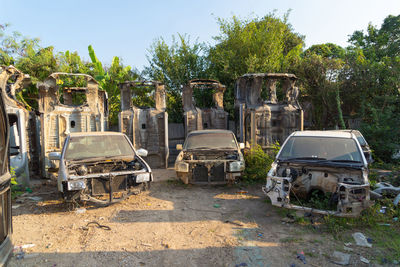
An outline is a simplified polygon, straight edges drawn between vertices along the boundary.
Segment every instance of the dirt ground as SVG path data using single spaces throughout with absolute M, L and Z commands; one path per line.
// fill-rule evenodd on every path
M 32 194 L 13 203 L 13 242 L 15 246 L 34 244 L 33 247 L 23 249 L 25 257 L 18 260 L 15 254 L 9 262 L 9 266 L 174 266 L 293 266 L 301 266 L 305 265 L 295 255 L 300 252 L 304 252 L 308 266 L 337 266 L 330 262 L 329 256 L 338 248 L 343 248 L 343 243 L 333 239 L 329 234 L 323 235 L 296 224 L 285 223 L 281 221 L 284 216 L 280 210 L 268 204 L 261 190 L 261 185 L 254 185 L 243 188 L 236 186 L 186 186 L 177 181 L 173 170 L 154 170 L 155 180 L 150 189 L 119 203 L 105 207 L 87 205 L 74 210 L 68 210 L 66 204 L 59 200 L 55 185 L 42 185 L 35 188 Z M 90 226 L 85 228 L 88 223 L 93 221 L 108 226 L 111 230 Z M 356 256 L 352 256 L 352 266 L 358 266 L 362 264 Z

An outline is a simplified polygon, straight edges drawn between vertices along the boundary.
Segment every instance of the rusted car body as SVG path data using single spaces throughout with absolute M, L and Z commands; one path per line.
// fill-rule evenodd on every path
M 41 137 L 40 141 L 41 147 L 41 153 L 40 157 L 42 173 L 42 177 L 51 178 L 58 170 L 58 163 L 50 160 L 48 156 L 50 152 L 60 152 L 65 139 L 69 133 L 78 132 L 94 132 L 107 130 L 108 125 L 108 97 L 106 92 L 98 89 L 98 84 L 96 80 L 89 75 L 83 74 L 59 73 L 53 73 L 43 82 L 37 84 L 39 96 L 38 103 L 38 110 L 40 114 L 41 132 Z M 85 80 L 86 85 L 78 87 L 64 86 L 62 83 L 62 78 L 80 78 Z M 81 104 L 75 105 L 73 100 L 78 95 L 86 100 Z M 61 95 L 63 102 L 61 102 Z
M 177 150 L 182 150 L 177 157 L 175 164 L 175 170 L 179 178 L 186 184 L 190 183 L 195 184 L 220 184 L 233 183 L 241 174 L 245 167 L 244 159 L 241 150 L 244 144 L 238 144 L 232 131 L 226 130 L 201 130 L 190 132 L 187 137 L 183 146 L 178 143 Z
M 182 100 L 183 102 L 184 118 L 185 136 L 192 131 L 196 130 L 211 129 L 228 129 L 228 113 L 224 111 L 223 102 L 223 95 L 226 89 L 226 87 L 216 80 L 200 79 L 196 79 L 188 82 L 183 88 Z M 213 99 L 214 107 L 206 108 L 201 109 L 194 104 L 193 91 L 196 87 L 201 90 L 214 90 Z
M 303 111 L 297 99 L 299 94 L 299 89 L 295 86 L 296 76 L 292 74 L 282 73 L 258 73 L 256 74 L 246 74 L 238 78 L 235 87 L 235 101 L 236 133 L 240 142 L 245 143 L 246 147 L 257 144 L 261 146 L 264 150 L 268 150 L 276 142 L 282 143 L 292 132 L 303 129 Z M 284 99 L 279 101 L 277 97 L 277 84 L 281 86 Z
M 67 136 L 62 152 L 50 152 L 49 157 L 53 160 L 59 161 L 58 188 L 63 195 L 66 201 L 89 201 L 107 204 L 120 201 L 130 195 L 148 187 L 149 183 L 153 180 L 152 172 L 149 166 L 140 156 L 147 156 L 147 151 L 142 149 L 135 151 L 127 136 L 121 133 L 115 132 L 83 132 L 79 133 L 72 133 Z
M 4 101 L 10 125 L 10 166 L 13 170 L 19 183 L 27 185 L 30 181 L 31 174 L 35 175 L 39 175 L 38 161 L 39 163 L 39 146 L 38 142 L 39 128 L 39 121 L 34 111 L 28 111 L 25 105 L 16 99 L 16 94 L 30 83 L 30 79 L 29 75 L 24 74 L 14 67 L 10 66 L 8 67 L 2 67 L 1 79 L 4 79 L 10 82 L 6 85 L 6 89 L 2 91 Z
M 0 88 L 1 92 L 0 103 L 0 163 L 0 205 L 1 209 L 0 218 L 0 266 L 5 266 L 12 252 L 13 248 L 11 240 L 12 234 L 12 224 L 11 191 L 11 177 L 9 169 L 9 124 L 3 100 L 4 93 L 3 92 L 7 90 L 7 84 L 9 75 L 8 71 L 13 71 L 12 68 L 5 67 L 0 69 Z
M 324 214 L 330 214 L 343 217 L 354 217 L 359 215 L 361 211 L 373 204 L 370 198 L 370 186 L 368 178 L 368 164 L 356 136 L 350 132 L 328 131 L 298 131 L 290 135 L 282 146 L 268 173 L 266 184 L 262 189 L 271 200 L 272 205 Z M 329 197 L 330 204 L 334 208 L 325 210 L 291 204 L 291 199 L 297 200 L 310 198 L 314 193 Z
M 125 82 L 120 84 L 121 96 L 121 111 L 119 114 L 119 131 L 127 135 L 136 149 L 142 148 L 148 150 L 148 154 L 146 160 L 152 168 L 168 168 L 168 162 L 169 153 L 168 142 L 168 114 L 166 111 L 166 98 L 164 85 L 156 81 L 145 81 L 141 82 L 135 81 Z M 132 98 L 135 97 L 135 90 L 149 86 L 154 88 L 154 97 L 155 107 L 137 107 L 132 104 Z

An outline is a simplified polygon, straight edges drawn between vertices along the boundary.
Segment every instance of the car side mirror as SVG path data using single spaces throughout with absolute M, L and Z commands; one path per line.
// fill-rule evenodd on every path
M 59 152 L 50 152 L 48 157 L 49 157 L 50 160 L 60 160 L 61 158 L 61 153 Z
M 240 149 L 244 149 L 245 148 L 245 144 L 243 143 L 239 143 L 239 147 Z
M 183 148 L 182 144 L 177 144 L 176 146 L 176 150 L 182 150 Z
M 141 148 L 136 151 L 138 156 L 142 157 L 146 157 L 148 155 L 148 151 L 145 149 Z

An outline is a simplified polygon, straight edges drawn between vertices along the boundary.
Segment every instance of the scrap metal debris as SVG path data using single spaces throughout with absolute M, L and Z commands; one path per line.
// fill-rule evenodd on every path
M 98 83 L 92 76 L 85 74 L 77 74 L 57 72 L 52 74 L 43 82 L 37 84 L 39 95 L 38 102 L 41 126 L 40 125 L 41 133 L 41 154 L 40 159 L 41 163 L 42 177 L 50 178 L 58 172 L 58 161 L 49 159 L 50 152 L 60 152 L 65 140 L 69 133 L 76 132 L 82 132 L 105 131 L 108 127 L 108 94 L 104 91 L 99 89 Z M 74 87 L 64 84 L 64 79 L 68 81 L 71 80 L 80 85 L 80 80 L 83 85 Z
M 156 81 L 128 81 L 120 84 L 121 98 L 121 111 L 119 115 L 119 131 L 126 134 L 131 141 L 135 149 L 145 148 L 148 152 L 146 159 L 151 168 L 168 168 L 169 149 L 168 134 L 168 114 L 166 111 L 166 94 L 164 85 L 160 82 Z M 155 107 L 137 107 L 133 105 L 132 100 L 137 94 L 137 89 L 148 87 L 154 88 L 154 97 Z
M 228 129 L 228 113 L 224 111 L 223 100 L 223 95 L 226 89 L 226 87 L 216 80 L 200 79 L 196 79 L 189 81 L 183 88 L 182 96 L 184 115 L 185 137 L 192 131 L 196 130 L 211 129 Z M 205 107 L 201 108 L 197 107 L 193 95 L 193 89 L 206 90 L 213 90 L 213 99 L 214 107 Z
M 297 130 L 303 130 L 303 110 L 298 101 L 299 90 L 295 83 L 297 78 L 294 74 L 282 73 L 254 73 L 250 74 L 246 74 L 238 78 L 235 88 L 235 97 L 236 133 L 240 142 L 244 142 L 248 148 L 251 144 L 258 144 L 264 149 L 271 149 L 275 142 L 282 144 L 285 139 L 293 132 Z M 279 100 L 277 90 L 280 87 L 285 98 Z

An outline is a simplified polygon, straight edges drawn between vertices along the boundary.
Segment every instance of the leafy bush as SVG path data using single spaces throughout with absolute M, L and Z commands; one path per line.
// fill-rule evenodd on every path
M 244 156 L 245 160 L 246 168 L 242 177 L 246 180 L 258 180 L 265 179 L 273 161 L 280 148 L 279 143 L 275 143 L 272 150 L 270 153 L 264 152 L 261 146 L 257 145 L 246 151 L 245 150 Z
M 16 199 L 15 198 L 23 193 L 23 191 L 21 191 L 21 186 L 16 180 L 15 169 L 11 167 L 10 169 L 11 179 L 11 193 L 12 199 Z

